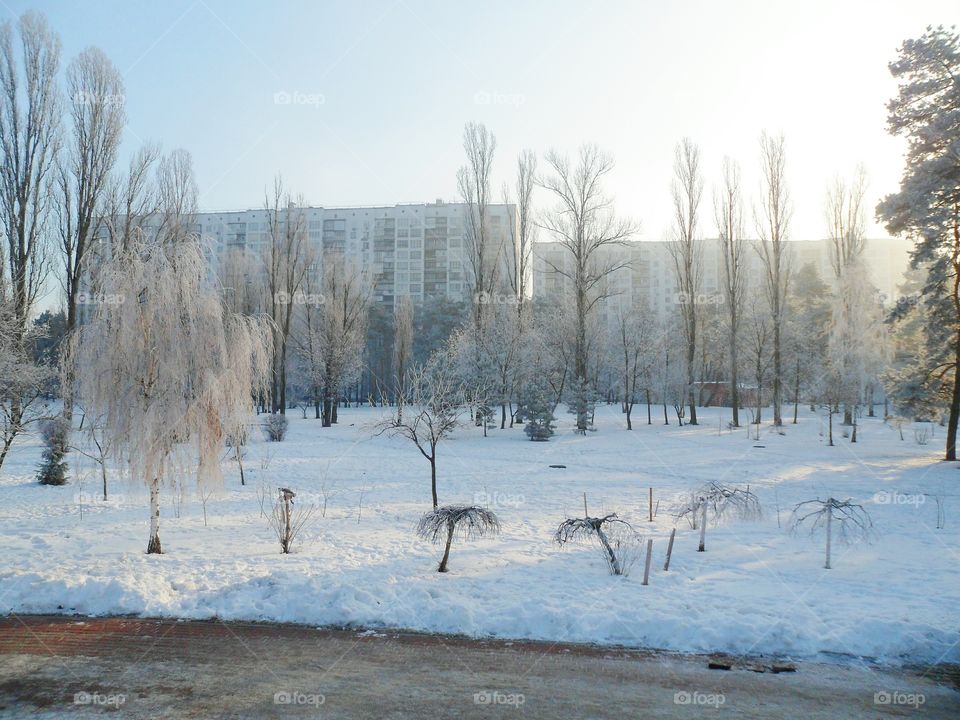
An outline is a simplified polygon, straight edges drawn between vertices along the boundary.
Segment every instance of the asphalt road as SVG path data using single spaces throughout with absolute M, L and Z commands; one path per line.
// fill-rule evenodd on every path
M 610 719 L 726 717 L 775 719 L 918 718 L 960 718 L 959 670 L 955 668 L 905 670 L 873 667 L 860 663 L 830 664 L 800 663 L 790 672 L 773 672 L 774 661 L 675 655 L 559 644 L 470 640 L 454 637 L 231 622 L 9 616 L 0 618 L 0 718 L 250 718 L 399 719 L 478 718 Z M 731 670 L 709 669 L 710 660 L 732 663 Z

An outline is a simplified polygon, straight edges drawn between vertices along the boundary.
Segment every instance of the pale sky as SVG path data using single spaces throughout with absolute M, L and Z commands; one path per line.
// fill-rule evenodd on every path
M 897 88 L 886 67 L 905 38 L 919 36 L 927 25 L 960 21 L 957 0 L 878 2 L 425 2 L 418 0 L 253 3 L 212 0 L 168 0 L 164 2 L 27 2 L 0 0 L 0 11 L 10 17 L 30 8 L 44 11 L 63 39 L 65 62 L 87 45 L 99 45 L 125 74 L 129 123 L 124 143 L 125 157 L 145 139 L 192 151 L 204 211 L 260 207 L 265 187 L 279 172 L 293 191 L 315 205 L 384 204 L 456 199 L 455 172 L 462 162 L 463 123 L 480 120 L 496 135 L 495 183 L 511 179 L 519 149 L 575 151 L 581 142 L 595 142 L 616 158 L 608 187 L 621 213 L 641 221 L 643 238 L 661 239 L 669 229 L 671 170 L 674 144 L 686 134 L 701 146 L 707 185 L 701 229 L 714 235 L 711 189 L 725 154 L 740 160 L 748 193 L 756 194 L 757 137 L 762 129 L 785 133 L 795 210 L 792 235 L 801 240 L 823 236 L 823 199 L 827 182 L 838 173 L 849 176 L 861 161 L 870 177 L 870 235 L 886 235 L 871 217 L 876 200 L 897 187 L 903 144 L 885 134 L 885 104 Z M 290 104 L 275 103 L 276 93 L 289 93 Z

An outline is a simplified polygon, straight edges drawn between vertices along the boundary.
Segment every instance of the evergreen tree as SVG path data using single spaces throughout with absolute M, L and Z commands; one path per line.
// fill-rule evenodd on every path
M 69 447 L 69 423 L 61 417 L 47 419 L 41 426 L 41 433 L 46 447 L 42 454 L 43 462 L 38 473 L 38 482 L 47 485 L 64 485 L 67 481 L 67 466 L 66 457 Z
M 524 430 L 531 441 L 547 441 L 555 432 L 555 418 L 553 414 L 553 393 L 547 378 L 543 372 L 534 372 L 522 391 L 517 412 L 517 420 L 526 422 Z

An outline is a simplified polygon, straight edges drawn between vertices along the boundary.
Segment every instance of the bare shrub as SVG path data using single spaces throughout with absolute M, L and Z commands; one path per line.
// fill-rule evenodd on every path
M 924 446 L 928 444 L 931 434 L 929 428 L 922 427 L 914 429 L 914 437 L 917 445 Z
M 590 517 L 578 518 L 570 518 L 562 522 L 555 533 L 555 542 L 562 546 L 569 542 L 598 541 L 612 575 L 627 575 L 630 569 L 642 553 L 642 538 L 626 521 L 619 519 L 615 512 L 601 518 Z
M 297 494 L 287 488 L 278 488 L 278 495 L 268 519 L 270 526 L 274 531 L 280 543 L 282 554 L 289 554 L 300 533 L 314 515 L 316 508 L 312 506 L 293 503 Z
M 270 414 L 264 421 L 262 426 L 266 435 L 268 440 L 272 442 L 280 442 L 284 440 L 288 430 L 289 422 L 285 415 L 277 414 Z
M 437 508 L 423 515 L 418 524 L 416 532 L 421 537 L 434 543 L 445 542 L 445 550 L 437 571 L 446 573 L 450 549 L 455 536 L 467 540 L 499 533 L 501 528 L 499 520 L 494 512 L 477 506 L 459 505 L 451 505 Z

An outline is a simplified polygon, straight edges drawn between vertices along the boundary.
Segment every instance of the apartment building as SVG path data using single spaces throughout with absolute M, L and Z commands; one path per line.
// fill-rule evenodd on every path
M 463 203 L 448 203 L 438 200 L 432 203 L 369 207 L 290 207 L 279 212 L 279 223 L 295 221 L 302 226 L 317 259 L 311 271 L 319 274 L 324 252 L 337 252 L 356 263 L 373 289 L 374 301 L 391 307 L 398 296 L 408 296 L 417 303 L 440 297 L 452 300 L 467 300 L 471 291 L 468 234 L 470 206 Z M 213 272 L 232 253 L 244 253 L 256 258 L 262 257 L 270 242 L 270 211 L 252 209 L 245 211 L 201 213 L 196 216 L 197 230 L 204 239 Z M 487 234 L 492 245 L 501 248 L 502 276 L 516 265 L 507 257 L 516 220 L 515 205 L 499 204 L 488 206 Z

